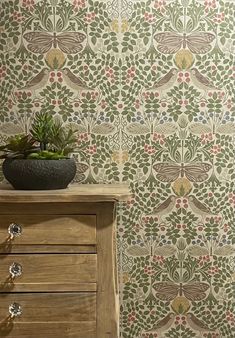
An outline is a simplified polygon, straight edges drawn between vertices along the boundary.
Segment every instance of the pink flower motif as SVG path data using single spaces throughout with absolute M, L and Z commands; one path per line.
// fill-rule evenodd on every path
M 62 73 L 58 71 L 56 74 L 53 70 L 53 72 L 50 72 L 50 75 L 49 80 L 51 83 L 56 82 L 63 82 Z
M 82 133 L 78 135 L 77 141 L 88 141 L 88 134 L 86 133 Z
M 90 12 L 89 14 L 88 12 L 85 19 L 88 24 L 94 21 L 96 16 L 97 15 L 93 12 Z
M 35 1 L 33 0 L 22 0 L 22 7 L 26 9 L 31 12 L 34 10 L 35 5 Z
M 23 21 L 23 17 L 21 13 L 17 11 L 14 11 L 12 15 L 13 20 L 19 23 L 21 23 Z
M 143 333 L 141 337 L 142 338 L 158 338 L 158 336 L 159 338 L 158 333 Z
M 216 8 L 217 6 L 216 0 L 205 0 L 204 3 L 205 7 L 205 11 L 208 12 L 210 10 L 212 10 Z
M 145 100 L 147 100 L 150 96 L 150 92 L 143 92 L 142 94 Z
M 146 12 L 145 11 L 144 16 L 145 21 L 151 24 L 152 23 L 155 21 L 153 14 L 149 13 L 150 12 Z
M 96 153 L 97 152 L 97 148 L 96 145 L 92 145 L 94 146 L 89 146 L 88 151 L 89 155 L 90 153 L 91 155 Z
M 6 67 L 5 66 L 1 66 L 0 69 L 0 80 L 4 79 L 6 75 Z
M 106 67 L 105 72 L 106 72 L 106 76 L 109 77 L 111 77 L 113 74 L 113 69 L 109 67 Z
M 221 150 L 222 150 L 220 145 L 213 145 L 210 150 L 211 153 L 215 155 L 221 152 Z
M 225 233 L 228 232 L 229 228 L 229 226 L 226 222 L 223 226 L 223 230 Z
M 213 140 L 213 134 L 211 133 L 205 133 L 201 134 L 201 143 L 203 144 L 207 144 Z
M 146 144 L 144 146 L 144 150 L 147 154 L 151 155 L 155 153 L 156 152 L 155 148 L 150 145 Z
M 188 105 L 189 101 L 188 103 L 188 100 L 181 100 L 183 99 L 179 100 L 179 103 L 182 107 Z
M 204 337 L 219 338 L 220 336 L 220 334 L 216 332 L 211 332 L 213 333 L 203 333 L 203 337 Z
M 182 208 L 183 208 L 187 209 L 188 207 L 188 200 L 185 198 L 177 198 L 176 203 L 176 207 L 177 209 Z
M 181 315 L 179 315 L 175 317 L 175 324 L 178 325 L 178 324 L 185 325 L 187 324 L 186 319 L 186 317 Z
M 218 24 L 222 23 L 224 21 L 225 17 L 225 16 L 224 12 L 222 12 L 217 14 L 216 14 L 213 21 Z
M 233 206 L 235 206 L 235 194 L 231 193 L 229 195 L 229 203 Z
M 12 109 L 13 105 L 13 101 L 10 99 L 8 99 L 8 109 Z M 1 76 L 0 78 L 1 80 Z
M 154 273 L 154 269 L 153 271 L 152 267 L 148 266 L 145 266 L 144 269 L 144 273 L 148 274 L 149 275 L 153 275 Z
M 135 108 L 138 109 L 140 108 L 140 101 L 141 100 L 137 99 L 135 101 Z
M 165 258 L 162 256 L 161 256 L 157 255 L 159 256 L 155 255 L 153 257 L 153 261 L 159 263 L 157 264 L 163 265 L 165 261 Z
M 226 313 L 226 317 L 227 321 L 231 323 L 232 324 L 234 324 L 235 323 L 235 319 L 234 315 L 231 311 L 227 311 Z
M 132 311 L 128 316 L 128 321 L 130 325 L 133 321 L 135 321 L 136 317 L 136 315 L 135 311 Z
M 133 196 L 131 199 L 130 199 L 126 202 L 127 204 L 127 208 L 130 208 L 132 204 L 133 205 L 135 202 L 135 200 Z
M 184 82 L 189 83 L 190 81 L 190 73 L 188 72 L 181 72 L 183 71 L 179 72 L 177 81 L 180 83 Z
M 162 13 L 165 12 L 165 8 L 166 2 L 165 0 L 156 0 L 154 4 L 154 8 L 158 10 Z
M 200 266 L 202 266 L 207 263 L 210 262 L 211 258 L 209 255 L 205 255 L 203 256 L 199 256 L 199 257 L 198 261 Z
M 137 234 L 140 230 L 140 226 L 137 222 L 136 224 L 133 224 L 133 228 Z
M 102 109 L 103 109 L 107 106 L 107 102 L 105 100 L 101 100 L 101 104 L 100 104 Z
M 153 141 L 155 141 L 162 145 L 165 143 L 165 136 L 163 134 L 159 134 L 155 133 L 153 135 Z
M 179 230 L 184 229 L 182 230 L 186 229 L 186 224 L 182 224 L 178 223 L 180 224 L 176 224 L 176 226 Z
M 85 7 L 86 6 L 85 1 L 86 0 L 74 0 L 73 3 L 73 7 L 75 12 L 79 11 L 79 9 L 81 9 Z
M 229 111 L 232 107 L 232 100 L 230 99 L 228 99 L 226 103 L 227 108 Z
M 213 266 L 209 269 L 208 269 L 207 273 L 212 276 L 219 272 L 219 270 L 218 266 Z
M 126 82 L 130 82 L 135 76 L 135 67 L 130 67 L 127 71 L 126 77 L 128 81 Z

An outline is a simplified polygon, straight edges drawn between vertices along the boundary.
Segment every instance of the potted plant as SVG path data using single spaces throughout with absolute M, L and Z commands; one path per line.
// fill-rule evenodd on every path
M 65 189 L 73 179 L 76 173 L 76 164 L 74 158 L 69 158 L 69 154 L 73 151 L 76 142 L 75 131 L 71 129 L 64 127 L 61 122 L 48 113 L 37 113 L 34 119 L 29 133 L 17 135 L 8 139 L 8 143 L 0 147 L 0 157 L 5 159 L 2 165 L 3 173 L 5 177 L 12 185 L 15 189 L 26 190 L 37 190 L 60 189 Z

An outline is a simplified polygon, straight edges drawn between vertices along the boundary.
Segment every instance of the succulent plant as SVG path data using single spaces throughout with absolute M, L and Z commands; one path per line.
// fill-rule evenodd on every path
M 69 154 L 73 151 L 76 142 L 76 138 L 74 129 L 65 128 L 62 123 L 62 122 L 55 118 L 49 113 L 37 113 L 33 121 L 29 134 L 20 134 L 8 139 L 8 143 L 4 145 L 0 146 L 0 158 L 11 158 L 34 159 L 55 159 L 57 160 L 67 158 Z

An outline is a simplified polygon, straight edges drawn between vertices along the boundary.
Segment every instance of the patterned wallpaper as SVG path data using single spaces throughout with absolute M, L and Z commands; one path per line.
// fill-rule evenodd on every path
M 130 182 L 134 197 L 125 205 L 120 205 L 118 215 L 118 250 L 119 256 L 122 338 L 220 338 L 235 338 L 235 306 L 234 293 L 235 271 L 235 227 L 234 216 L 235 194 L 233 182 L 235 178 L 233 137 L 234 129 L 234 80 L 235 76 L 234 47 L 235 2 L 231 0 L 42 0 L 0 0 L 0 143 L 4 142 L 9 136 L 29 130 L 32 117 L 39 111 L 48 111 L 62 119 L 64 123 L 78 128 L 77 149 L 74 155 L 80 164 L 75 181 L 86 183 L 105 183 Z

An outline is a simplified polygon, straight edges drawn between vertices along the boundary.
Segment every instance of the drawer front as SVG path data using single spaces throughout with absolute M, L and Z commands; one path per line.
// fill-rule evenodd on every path
M 9 246 L 13 247 L 17 247 L 17 252 L 26 252 L 24 246 L 35 245 L 35 246 L 60 245 L 66 246 L 89 245 L 96 245 L 96 215 L 33 215 L 1 215 L 0 220 L 0 253 L 9 252 Z M 18 224 L 21 228 L 21 233 L 19 236 L 15 236 L 12 241 L 9 238 L 9 234 L 8 229 L 11 224 Z
M 96 254 L 28 254 L 14 255 L 10 254 L 5 256 L 0 256 L 0 292 L 40 291 L 96 291 L 97 259 Z M 9 270 L 13 265 L 14 262 L 17 267 L 16 271 L 20 271 L 20 275 L 11 280 Z
M 96 293 L 69 293 L 63 294 L 57 293 L 46 293 L 28 294 L 20 293 L 14 294 L 0 295 L 0 336 L 11 338 L 31 338 L 36 337 L 45 338 L 96 338 Z M 13 319 L 9 319 L 9 306 L 14 303 L 19 304 L 22 312 L 20 316 L 18 316 Z

